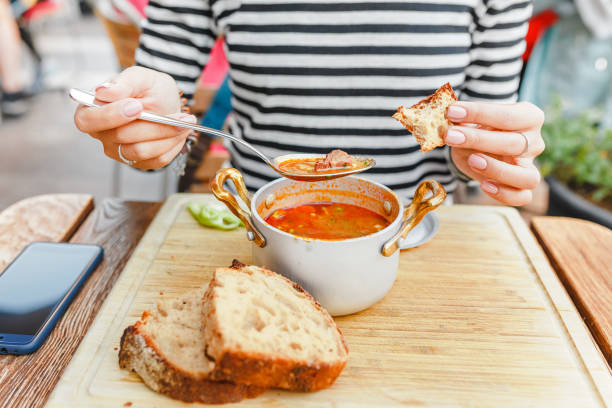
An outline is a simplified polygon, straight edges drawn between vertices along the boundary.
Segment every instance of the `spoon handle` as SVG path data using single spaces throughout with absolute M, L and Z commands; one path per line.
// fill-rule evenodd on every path
M 187 122 L 150 112 L 144 111 L 139 116 L 140 120 L 191 129 L 203 133 L 219 136 L 233 141 L 244 146 L 255 153 L 269 165 L 273 167 L 272 163 L 266 156 L 253 146 L 243 140 L 232 135 L 221 131 L 204 126 Z M 95 94 L 80 89 L 72 88 L 69 92 L 70 97 L 77 102 L 84 105 L 92 107 L 100 107 L 107 103 L 95 100 Z

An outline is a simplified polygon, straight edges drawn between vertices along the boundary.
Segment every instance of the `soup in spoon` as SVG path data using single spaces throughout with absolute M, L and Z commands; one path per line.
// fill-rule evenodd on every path
M 307 158 L 289 159 L 278 163 L 278 168 L 285 172 L 294 174 L 313 175 L 335 173 L 367 167 L 370 163 L 370 159 L 364 159 L 351 156 L 341 150 L 334 150 L 322 158 Z

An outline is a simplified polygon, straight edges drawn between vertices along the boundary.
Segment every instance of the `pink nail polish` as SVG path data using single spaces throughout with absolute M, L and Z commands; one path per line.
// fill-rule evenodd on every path
M 111 88 L 114 84 L 110 82 L 104 82 L 96 87 L 95 90 L 97 93 L 99 90 Z
M 186 113 L 175 113 L 177 114 L 173 114 L 169 115 L 169 116 L 177 119 L 182 121 L 194 124 L 197 123 L 197 118 L 193 115 Z M 184 128 L 180 126 L 175 126 L 176 130 L 179 131 L 185 131 L 185 128 Z
M 489 181 L 482 181 L 481 184 L 481 189 L 485 192 L 489 193 L 490 194 L 497 194 L 498 192 L 499 191 L 497 186 L 493 183 Z
M 140 114 L 143 109 L 141 102 L 140 102 L 136 100 L 130 100 L 130 101 L 126 103 L 123 107 L 122 112 L 124 116 L 129 117 L 134 117 Z
M 447 114 L 448 119 L 455 120 L 459 120 L 464 119 L 467 115 L 467 111 L 464 107 L 457 105 L 452 105 L 448 107 Z
M 195 124 L 197 122 L 197 118 L 194 115 L 188 114 L 185 115 L 180 118 L 180 119 L 186 122 L 193 123 Z
M 465 135 L 461 132 L 452 128 L 448 130 L 445 140 L 446 143 L 452 145 L 460 145 L 464 143 L 465 143 L 466 139 Z
M 478 170 L 482 170 L 486 169 L 487 165 L 487 160 L 482 157 L 478 155 L 474 154 L 473 154 L 469 156 L 468 160 L 468 164 L 473 168 Z

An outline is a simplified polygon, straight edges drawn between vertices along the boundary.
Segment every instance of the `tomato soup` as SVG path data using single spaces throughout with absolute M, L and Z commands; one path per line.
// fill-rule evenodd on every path
M 277 209 L 265 221 L 274 227 L 291 234 L 302 237 L 329 240 L 339 240 L 355 238 L 375 233 L 388 226 L 390 222 L 382 216 L 370 210 L 355 205 L 340 203 L 312 203 L 289 208 Z

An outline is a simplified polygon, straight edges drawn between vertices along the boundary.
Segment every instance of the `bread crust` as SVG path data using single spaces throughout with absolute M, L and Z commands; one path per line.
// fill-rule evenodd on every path
M 227 381 L 214 381 L 206 376 L 196 376 L 183 370 L 166 359 L 162 352 L 156 347 L 155 342 L 139 329 L 143 323 L 140 321 L 135 324 L 126 328 L 121 338 L 121 345 L 119 353 L 119 364 L 121 368 L 135 371 L 142 379 L 148 387 L 155 391 L 166 395 L 172 398 L 188 402 L 200 402 L 208 404 L 221 404 L 240 401 L 245 398 L 253 398 L 264 392 L 266 388 L 242 384 L 237 384 Z
M 216 360 L 207 353 L 207 357 L 215 362 L 215 367 L 209 375 L 212 379 L 252 385 L 265 388 L 281 388 L 296 391 L 315 391 L 328 387 L 333 384 L 344 368 L 348 359 L 348 347 L 342 333 L 326 310 L 306 291 L 298 284 L 274 272 L 260 267 L 261 273 L 269 275 L 276 275 L 289 284 L 295 290 L 305 295 L 318 311 L 323 314 L 337 331 L 347 357 L 336 364 L 309 364 L 305 362 L 261 354 L 223 348 Z M 204 309 L 204 319 L 209 330 L 217 337 L 221 337 L 217 320 L 212 316 L 215 311 L 213 304 L 214 290 L 219 284 L 216 270 L 208 288 L 203 297 Z M 249 267 L 235 259 L 230 268 L 241 271 Z M 247 269 L 242 272 L 253 273 Z
M 448 119 L 446 110 L 448 106 L 443 106 L 445 123 L 439 123 L 437 129 L 437 133 L 436 137 L 431 137 L 428 133 L 427 127 L 422 124 L 412 120 L 404 113 L 407 111 L 422 111 L 430 105 L 438 102 L 442 102 L 445 96 L 456 102 L 458 99 L 451 85 L 447 82 L 434 92 L 435 93 L 421 100 L 409 108 L 404 107 L 403 105 L 398 108 L 397 112 L 392 115 L 393 118 L 401 122 L 415 137 L 421 148 L 422 152 L 430 151 L 445 144 L 444 139 L 448 128 L 453 123 Z
M 331 386 L 342 371 L 346 364 L 346 360 L 333 365 L 328 364 L 310 365 L 302 362 L 281 358 L 271 358 L 265 355 L 234 350 L 224 350 L 220 360 L 216 361 L 215 368 L 211 374 L 213 379 L 252 385 L 265 388 L 281 388 L 289 390 L 306 392 L 315 391 Z

